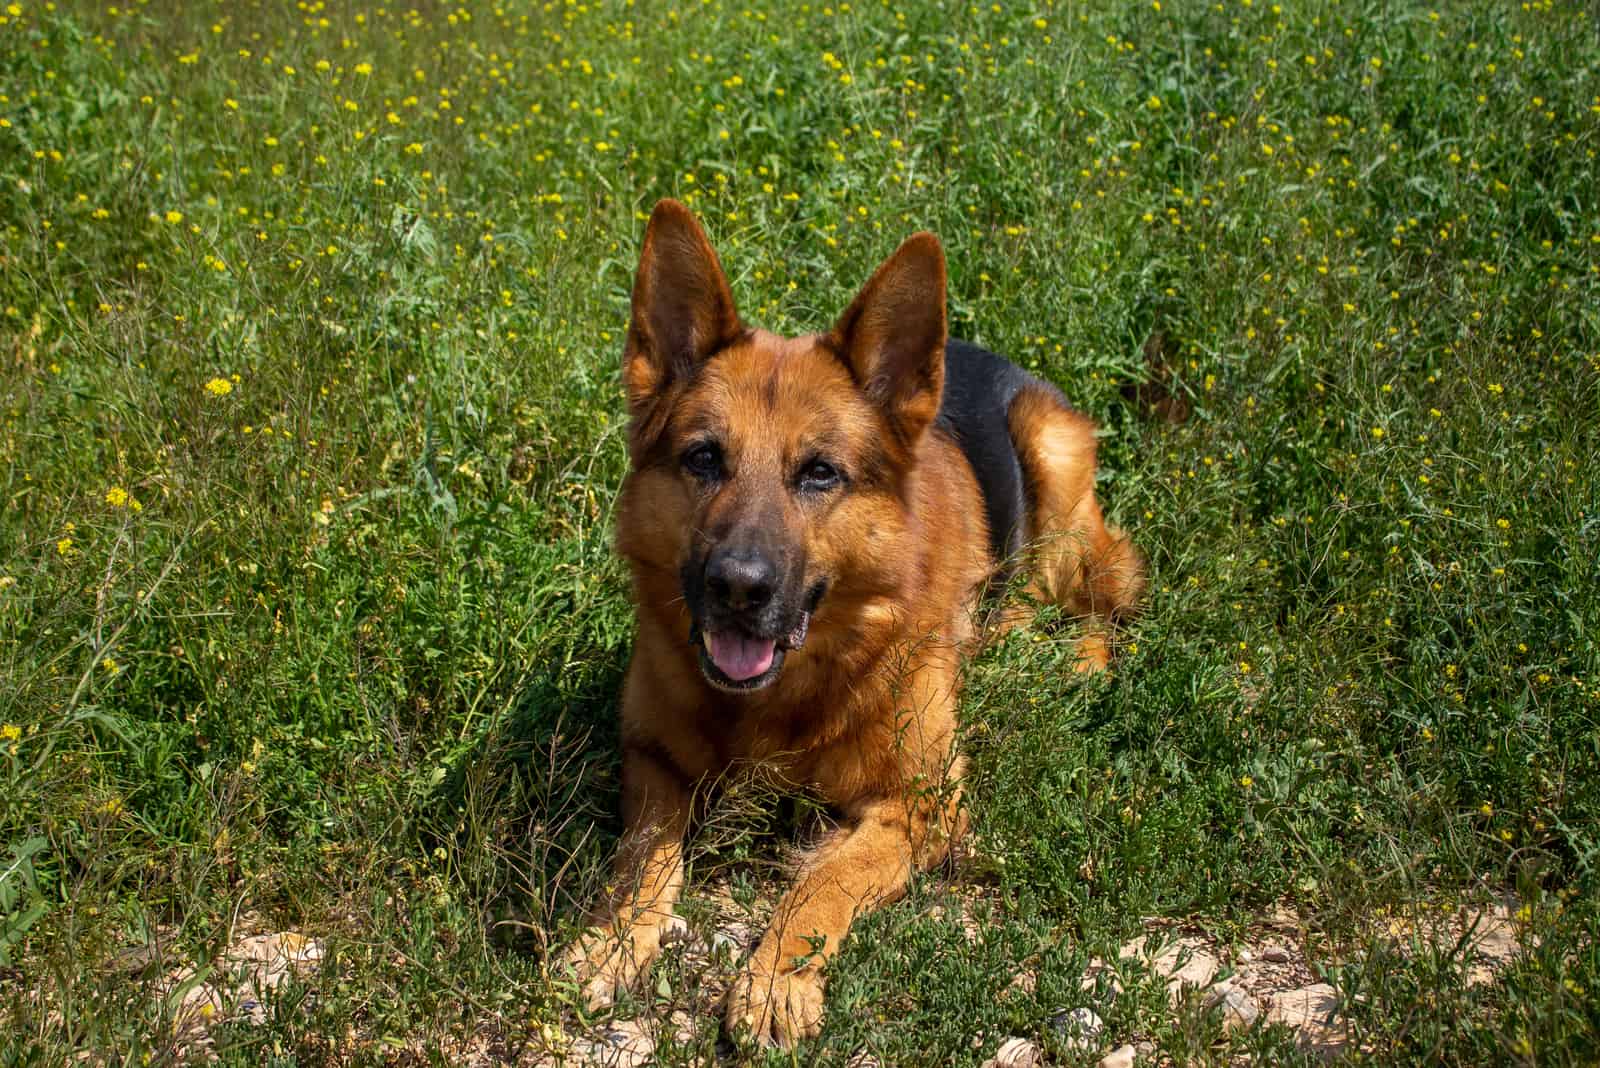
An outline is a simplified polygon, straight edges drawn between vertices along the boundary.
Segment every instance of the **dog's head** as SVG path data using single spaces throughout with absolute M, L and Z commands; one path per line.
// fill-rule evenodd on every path
M 900 551 L 907 523 L 905 505 L 917 444 L 937 414 L 941 400 L 946 336 L 945 263 L 938 240 L 928 233 L 915 234 L 881 265 L 829 333 L 788 339 L 742 325 L 716 254 L 692 214 L 682 204 L 664 199 L 649 219 L 634 287 L 623 374 L 630 413 L 630 476 L 624 490 L 618 547 L 664 591 L 669 573 L 687 609 L 699 668 L 711 684 L 729 693 L 758 691 L 778 680 L 785 660 L 814 635 L 893 591 L 909 566 Z

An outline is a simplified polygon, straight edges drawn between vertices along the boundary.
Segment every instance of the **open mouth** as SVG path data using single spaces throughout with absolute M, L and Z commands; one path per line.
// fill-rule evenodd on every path
M 727 692 L 748 693 L 769 686 L 779 675 L 787 652 L 799 648 L 805 639 L 811 613 L 806 612 L 789 632 L 777 638 L 751 637 L 735 629 L 706 630 L 696 625 L 690 640 L 695 645 L 702 674 L 714 686 Z

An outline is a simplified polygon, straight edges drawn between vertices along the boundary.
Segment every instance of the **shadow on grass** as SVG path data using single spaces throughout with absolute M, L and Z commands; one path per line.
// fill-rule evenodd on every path
M 419 841 L 435 857 L 441 850 L 454 858 L 464 894 L 481 909 L 492 941 L 503 948 L 544 956 L 561 938 L 560 929 L 577 925 L 600 884 L 600 876 L 621 829 L 617 799 L 620 766 L 616 710 L 624 663 L 621 659 L 575 677 L 550 670 L 533 679 L 450 767 L 434 793 L 428 812 L 419 813 Z

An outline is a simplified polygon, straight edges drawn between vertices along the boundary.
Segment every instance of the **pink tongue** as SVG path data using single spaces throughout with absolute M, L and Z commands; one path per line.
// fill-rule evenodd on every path
M 759 640 L 745 638 L 733 632 L 708 633 L 709 645 L 708 652 L 713 662 L 722 673 L 734 681 L 743 681 L 761 675 L 769 669 L 774 658 L 775 640 Z

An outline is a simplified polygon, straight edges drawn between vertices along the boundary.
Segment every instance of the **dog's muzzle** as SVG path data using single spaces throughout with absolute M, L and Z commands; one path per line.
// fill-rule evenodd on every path
M 787 653 L 802 648 L 807 635 L 811 613 L 802 610 L 796 623 L 786 632 L 775 638 L 749 636 L 735 627 L 707 629 L 695 624 L 691 629 L 690 642 L 696 648 L 702 673 L 712 685 L 729 692 L 745 693 L 763 688 L 777 678 Z

